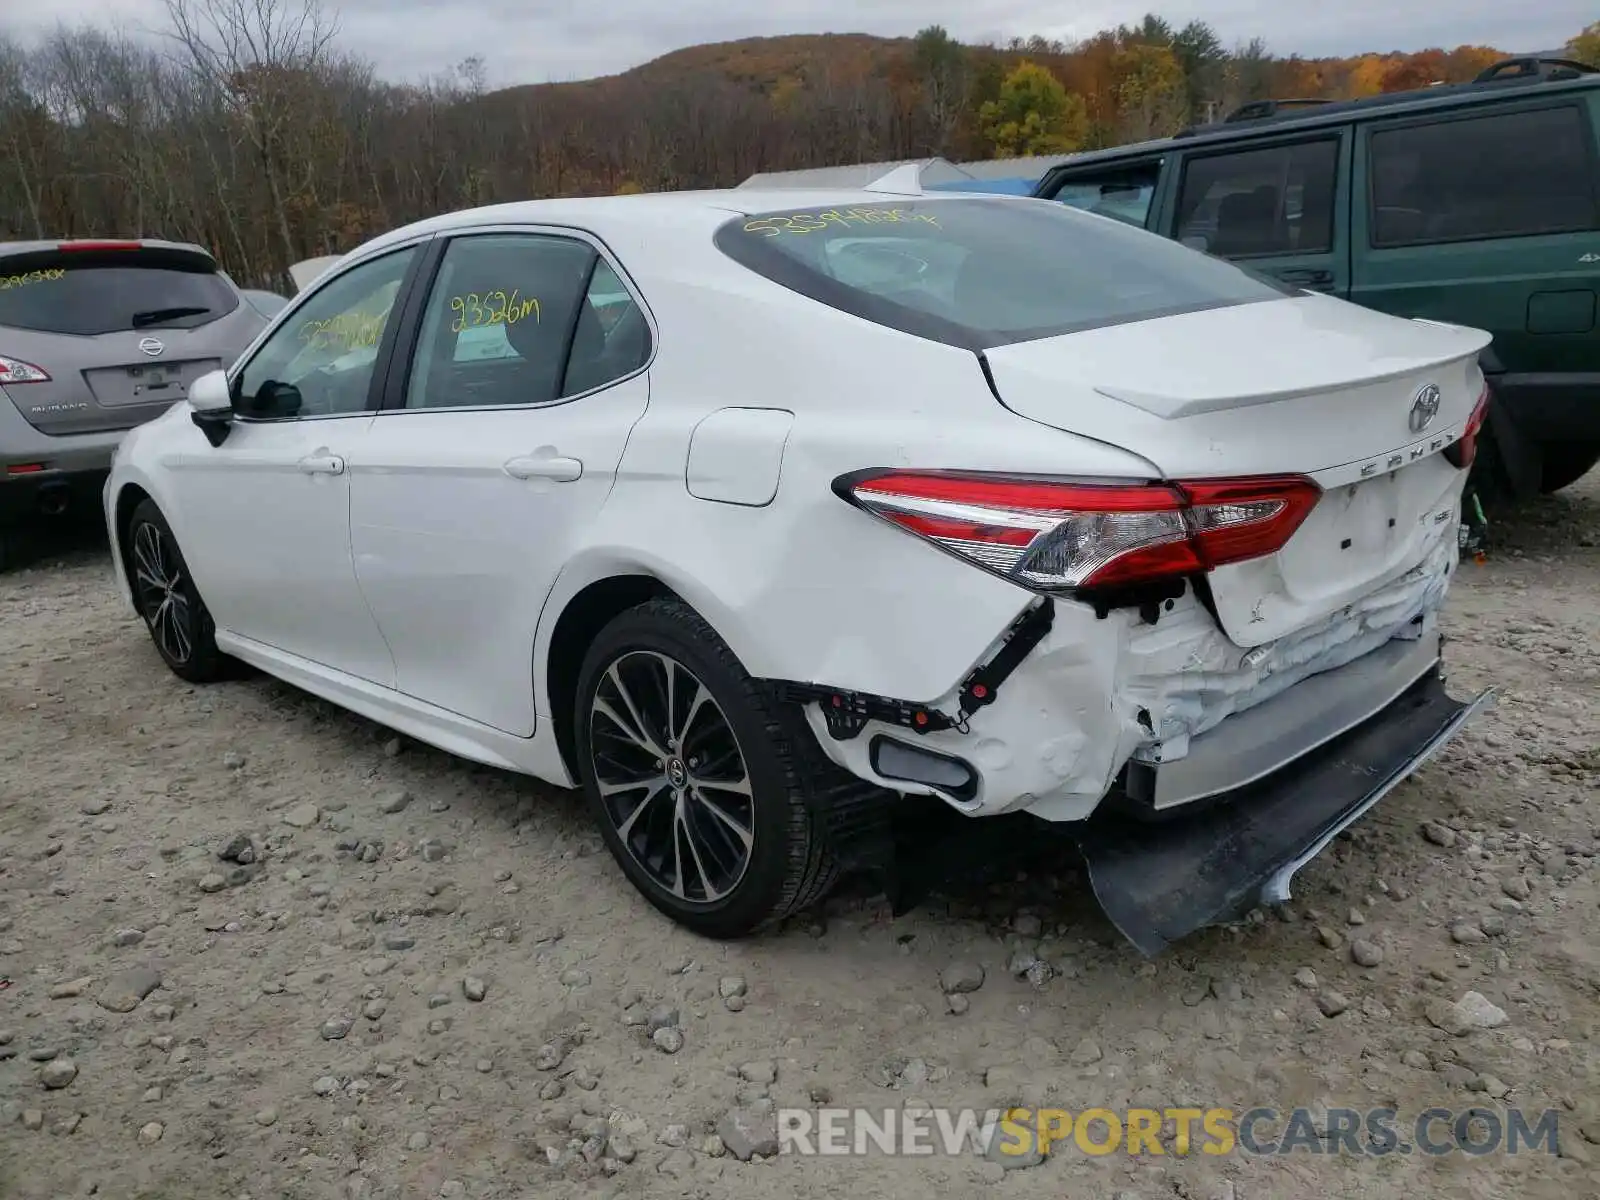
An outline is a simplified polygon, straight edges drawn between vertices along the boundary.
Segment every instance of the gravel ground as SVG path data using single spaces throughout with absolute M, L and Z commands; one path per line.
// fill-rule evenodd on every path
M 1300 876 L 1293 904 L 1235 927 L 1205 932 L 1150 964 L 1119 941 L 1070 865 L 1043 852 L 952 884 L 914 913 L 893 920 L 879 897 L 848 891 L 772 936 L 738 945 L 701 941 L 660 919 L 621 878 L 574 796 L 450 758 L 262 677 L 196 690 L 171 677 L 113 591 L 103 546 L 71 547 L 39 566 L 0 578 L 0 977 L 0 1197 L 78 1195 L 207 1200 L 238 1197 L 805 1196 L 1075 1196 L 1134 1197 L 1600 1196 L 1600 990 L 1594 790 L 1600 770 L 1600 474 L 1497 525 L 1489 563 L 1464 566 L 1448 611 L 1453 690 L 1498 685 L 1500 704 Z M 1110 1107 L 1349 1107 L 1558 1109 L 1561 1153 L 1092 1157 L 1069 1147 L 1034 1166 L 957 1157 L 746 1160 L 763 1101 L 805 1106 L 830 1097 L 833 1104 Z M 1449 1031 L 1469 990 L 1502 1012 L 1498 1026 Z

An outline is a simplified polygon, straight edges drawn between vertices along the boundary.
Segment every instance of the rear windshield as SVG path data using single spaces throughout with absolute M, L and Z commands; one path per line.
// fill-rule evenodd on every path
M 31 255 L 21 259 L 0 259 L 0 327 L 61 334 L 94 335 L 139 329 L 193 328 L 215 320 L 238 306 L 238 293 L 215 270 L 201 266 L 202 259 L 174 260 L 152 256 L 141 263 L 139 252 L 124 251 L 86 257 L 80 254 Z M 121 253 L 120 261 L 107 258 L 112 253 Z
M 752 214 L 729 222 L 714 235 L 717 246 L 737 262 L 788 288 L 878 324 L 973 350 L 1163 316 L 1280 298 L 1294 290 L 1156 235 L 1046 201 L 966 197 L 888 201 L 865 205 Z

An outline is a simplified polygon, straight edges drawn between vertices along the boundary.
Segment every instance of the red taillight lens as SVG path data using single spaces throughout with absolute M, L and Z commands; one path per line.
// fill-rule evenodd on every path
M 138 250 L 143 247 L 139 241 L 119 240 L 76 240 L 58 243 L 57 250 L 63 252 L 88 252 Z
M 1465 469 L 1471 466 L 1476 456 L 1479 438 L 1487 417 L 1490 395 L 1489 385 L 1485 383 L 1473 411 L 1468 420 L 1462 438 L 1442 452 L 1446 460 L 1459 469 Z
M 839 480 L 839 493 L 866 510 L 969 561 L 1032 589 L 1051 591 L 1116 586 L 1194 572 L 1275 552 L 1288 541 L 1322 493 L 1315 483 L 1301 476 L 1118 485 L 1058 483 L 989 475 L 909 471 L 886 471 Z
M 48 382 L 51 378 L 49 374 L 41 368 L 24 361 L 0 355 L 0 385 L 8 385 L 35 382 Z

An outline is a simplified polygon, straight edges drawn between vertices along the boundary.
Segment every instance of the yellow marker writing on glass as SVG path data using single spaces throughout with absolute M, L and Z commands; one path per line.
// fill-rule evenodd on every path
M 66 272 L 64 268 L 51 268 L 32 271 L 16 275 L 0 277 L 0 291 L 5 291 L 35 283 L 42 282 L 57 281 L 63 278 Z
M 542 322 L 542 309 L 537 297 L 521 297 L 520 290 L 514 288 L 508 293 L 502 290 L 453 296 L 449 302 L 451 311 L 456 314 L 451 326 L 451 332 L 459 333 L 467 328 L 517 323 L 530 318 L 537 323 Z

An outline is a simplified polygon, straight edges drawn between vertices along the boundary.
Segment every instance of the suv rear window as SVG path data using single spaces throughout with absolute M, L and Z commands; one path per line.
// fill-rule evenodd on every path
M 1198 310 L 1282 298 L 1292 290 L 1143 230 L 1047 201 L 993 197 L 924 199 L 749 214 L 719 228 L 714 242 L 727 256 L 781 285 L 863 319 L 918 336 L 973 350 Z
M 0 327 L 51 333 L 88 336 L 139 329 L 192 328 L 214 321 L 239 306 L 239 293 L 211 266 L 196 255 L 168 255 L 128 250 L 34 254 L 0 259 Z

